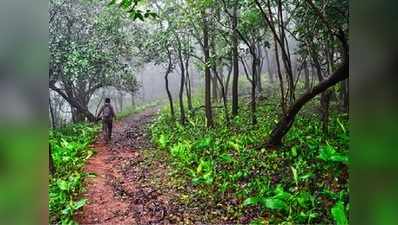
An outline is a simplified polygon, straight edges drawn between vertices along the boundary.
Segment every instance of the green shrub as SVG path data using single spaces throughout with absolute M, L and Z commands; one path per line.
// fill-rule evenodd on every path
M 339 199 L 345 203 L 348 199 L 332 197 L 323 189 L 332 190 L 330 179 L 339 176 L 344 168 L 339 163 L 348 161 L 347 154 L 349 141 L 348 122 L 347 115 L 340 114 L 332 108 L 330 115 L 329 131 L 327 135 L 322 132 L 319 115 L 314 113 L 315 102 L 310 102 L 296 118 L 292 128 L 284 139 L 285 146 L 277 150 L 265 149 L 264 143 L 278 119 L 277 109 L 278 99 L 271 98 L 264 102 L 260 102 L 257 109 L 258 124 L 252 127 L 250 119 L 250 110 L 246 105 L 242 105 L 238 116 L 234 118 L 229 127 L 225 122 L 222 110 L 214 112 L 214 128 L 207 130 L 204 112 L 200 111 L 188 115 L 188 122 L 183 126 L 177 122 L 171 120 L 167 110 L 162 111 L 159 117 L 151 127 L 152 139 L 160 148 L 168 152 L 172 156 L 174 173 L 198 189 L 202 197 L 222 200 L 225 193 L 239 200 L 240 205 L 234 208 L 235 212 L 230 215 L 238 220 L 239 216 L 244 214 L 248 207 L 259 206 L 262 212 L 266 211 L 270 213 L 269 223 L 281 223 L 286 222 L 295 224 L 312 223 L 332 223 L 335 219 L 331 212 L 322 202 L 322 198 L 328 198 L 332 201 Z M 341 193 L 346 196 L 348 187 L 346 179 L 339 188 Z M 262 224 L 262 219 L 258 218 L 252 224 Z M 335 208 L 333 215 L 341 215 Z M 332 191 L 333 196 L 340 195 Z
M 79 195 L 83 189 L 84 178 L 88 175 L 82 172 L 86 160 L 95 153 L 89 148 L 89 144 L 91 143 L 98 132 L 99 127 L 87 124 L 73 124 L 63 128 L 54 130 L 50 130 L 49 141 L 52 151 L 52 156 L 56 170 L 55 174 L 49 176 L 49 217 L 51 223 L 74 224 L 73 217 L 74 213 L 86 204 L 87 200 L 85 199 L 79 199 Z

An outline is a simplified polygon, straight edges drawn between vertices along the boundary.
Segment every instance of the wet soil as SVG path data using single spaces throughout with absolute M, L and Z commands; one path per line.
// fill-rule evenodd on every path
M 149 109 L 143 112 L 133 115 L 115 123 L 113 129 L 112 140 L 109 144 L 105 144 L 101 134 L 92 146 L 97 153 L 88 160 L 85 169 L 85 173 L 95 174 L 95 177 L 90 177 L 86 179 L 86 191 L 82 196 L 89 201 L 76 216 L 76 221 L 80 224 L 163 224 L 172 223 L 172 221 L 165 221 L 166 214 L 170 213 L 170 199 L 174 197 L 153 186 L 150 181 L 155 177 L 160 178 L 165 177 L 165 165 L 161 162 L 156 162 L 157 166 L 149 166 L 145 164 L 143 151 L 149 151 L 153 149 L 148 133 L 148 126 L 157 114 L 157 109 Z

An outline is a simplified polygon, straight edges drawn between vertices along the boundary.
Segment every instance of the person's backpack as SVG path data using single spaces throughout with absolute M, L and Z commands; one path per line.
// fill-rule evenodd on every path
M 112 109 L 110 105 L 105 105 L 103 111 L 103 118 L 108 119 L 112 119 L 113 115 Z

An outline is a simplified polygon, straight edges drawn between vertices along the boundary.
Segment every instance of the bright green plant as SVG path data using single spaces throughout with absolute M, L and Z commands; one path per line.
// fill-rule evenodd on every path
M 333 147 L 328 144 L 324 146 L 323 146 L 320 148 L 320 152 L 318 158 L 325 161 L 337 162 L 348 163 L 348 157 L 343 154 L 337 152 Z
M 70 224 L 74 224 L 73 217 L 75 213 L 86 204 L 87 200 L 83 199 L 79 199 L 78 195 L 83 189 L 84 178 L 88 176 L 82 171 L 85 161 L 95 153 L 89 148 L 89 144 L 91 143 L 98 132 L 99 128 L 86 124 L 73 124 L 60 129 L 50 131 L 49 141 L 52 151 L 52 156 L 57 172 L 49 177 L 49 214 L 51 223 Z
M 204 112 L 199 111 L 189 115 L 186 125 L 182 126 L 170 120 L 169 112 L 165 109 L 151 127 L 152 140 L 162 149 L 168 151 L 172 157 L 174 174 L 196 188 L 198 196 L 219 200 L 221 205 L 226 195 L 237 200 L 240 205 L 232 209 L 236 212 L 228 216 L 243 215 L 251 206 L 260 209 L 257 219 L 252 220 L 253 224 L 260 224 L 264 222 L 260 215 L 265 212 L 269 213 L 268 223 L 291 223 L 295 224 L 328 223 L 332 223 L 334 219 L 330 213 L 331 208 L 325 207 L 322 202 L 320 196 L 325 197 L 331 200 L 345 202 L 347 190 L 347 186 L 341 186 L 342 191 L 338 193 L 331 192 L 330 196 L 323 191 L 325 185 L 329 191 L 334 189 L 320 175 L 328 174 L 324 177 L 338 177 L 343 167 L 336 167 L 331 165 L 338 162 L 339 156 L 344 156 L 348 149 L 349 133 L 347 129 L 343 131 L 342 127 L 348 127 L 347 118 L 331 110 L 329 135 L 323 134 L 319 120 L 319 116 L 305 110 L 297 118 L 292 128 L 286 137 L 288 145 L 277 150 L 267 149 L 263 143 L 273 126 L 273 121 L 279 117 L 274 109 L 278 102 L 271 97 L 268 104 L 258 104 L 258 126 L 251 126 L 249 107 L 241 106 L 240 114 L 232 120 L 230 126 L 226 126 L 222 111 L 214 114 L 215 125 L 213 129 L 206 129 Z M 318 157 L 326 146 L 333 146 L 334 150 L 325 153 L 326 157 Z M 317 106 L 312 102 L 307 107 L 311 108 Z
M 331 210 L 331 213 L 337 225 L 347 225 L 348 223 L 347 216 L 346 218 L 344 203 L 340 201 L 336 203 Z

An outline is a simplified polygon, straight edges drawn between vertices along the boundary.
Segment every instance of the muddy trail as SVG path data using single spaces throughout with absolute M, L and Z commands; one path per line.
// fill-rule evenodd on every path
M 88 160 L 84 171 L 88 173 L 93 173 L 97 176 L 87 178 L 85 186 L 86 191 L 82 196 L 89 201 L 76 216 L 75 219 L 80 224 L 164 224 L 185 223 L 187 220 L 187 216 L 184 212 L 183 206 L 179 206 L 174 199 L 178 198 L 177 194 L 170 190 L 160 188 L 158 184 L 162 183 L 166 176 L 167 166 L 161 156 L 157 155 L 155 160 L 153 155 L 148 158 L 147 154 L 153 152 L 154 147 L 151 145 L 148 127 L 157 115 L 157 109 L 153 108 L 145 111 L 128 117 L 115 123 L 111 143 L 106 145 L 100 134 L 93 146 L 96 152 L 96 154 Z

